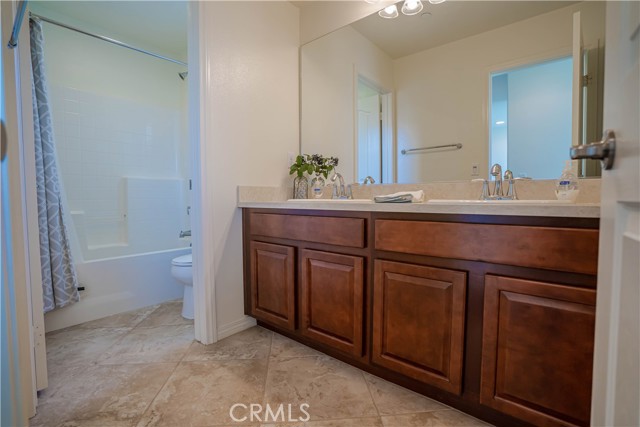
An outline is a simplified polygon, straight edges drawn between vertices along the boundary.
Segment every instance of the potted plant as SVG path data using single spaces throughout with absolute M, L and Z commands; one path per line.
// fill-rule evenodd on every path
M 312 189 L 314 197 L 318 198 L 322 196 L 324 188 L 325 182 L 323 178 L 328 178 L 328 173 L 338 165 L 338 158 L 332 157 L 326 158 L 321 155 L 317 154 L 310 155 L 306 154 L 301 154 L 296 157 L 296 161 L 290 167 L 290 175 L 294 174 L 298 175 L 294 179 L 294 199 L 301 199 L 307 198 L 309 184 L 308 179 L 305 174 L 311 175 L 315 174 L 312 184 Z
M 290 167 L 290 175 L 296 173 L 297 175 L 294 179 L 294 184 L 293 199 L 306 199 L 308 194 L 308 180 L 304 173 L 312 174 L 314 170 L 313 165 L 311 164 L 309 155 L 302 154 L 297 156 L 295 162 Z

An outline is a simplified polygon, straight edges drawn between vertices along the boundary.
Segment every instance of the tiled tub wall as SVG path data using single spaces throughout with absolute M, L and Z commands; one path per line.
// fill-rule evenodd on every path
M 61 174 L 70 212 L 83 256 L 86 260 L 168 249 L 185 245 L 177 239 L 180 229 L 188 229 L 188 218 L 186 212 L 188 193 L 188 181 L 181 170 L 180 158 L 187 155 L 181 142 L 185 140 L 181 109 L 158 106 L 86 92 L 67 87 L 52 86 L 50 91 L 52 100 L 55 136 Z

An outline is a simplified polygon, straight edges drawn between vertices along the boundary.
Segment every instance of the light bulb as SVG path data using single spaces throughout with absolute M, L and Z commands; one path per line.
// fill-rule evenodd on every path
M 396 6 L 395 4 L 393 5 L 387 6 L 387 7 L 380 11 L 378 13 L 380 17 L 389 19 L 398 17 L 398 11 Z
M 408 15 L 414 15 L 420 12 L 423 8 L 423 6 L 420 0 L 405 0 L 405 1 L 401 9 L 403 14 Z

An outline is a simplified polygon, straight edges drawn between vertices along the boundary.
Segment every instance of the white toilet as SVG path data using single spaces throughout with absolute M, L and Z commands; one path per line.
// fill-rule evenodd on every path
M 171 272 L 173 277 L 184 285 L 185 285 L 183 303 L 182 316 L 187 319 L 194 319 L 193 284 L 192 261 L 192 255 L 190 252 L 189 254 L 177 257 L 172 260 Z

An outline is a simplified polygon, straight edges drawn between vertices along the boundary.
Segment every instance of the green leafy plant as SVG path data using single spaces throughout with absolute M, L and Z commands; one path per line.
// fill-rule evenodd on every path
M 312 174 L 314 170 L 313 166 L 310 160 L 310 156 L 304 154 L 296 156 L 296 161 L 290 167 L 290 175 L 296 173 L 298 177 L 303 177 L 304 173 Z
M 297 174 L 300 178 L 306 173 L 310 175 L 314 173 L 321 174 L 327 179 L 329 172 L 337 166 L 339 161 L 338 158 L 332 157 L 326 158 L 317 154 L 310 155 L 306 154 L 296 156 L 296 162 L 290 166 L 290 174 L 298 173 Z
M 309 155 L 307 154 L 301 154 L 296 157 L 296 161 L 290 167 L 290 174 L 297 173 L 297 177 L 301 177 L 306 173 L 310 175 L 314 173 L 322 174 L 326 178 L 328 178 L 328 174 L 337 166 L 339 161 L 338 158 L 332 157 L 326 158 L 318 154 Z

